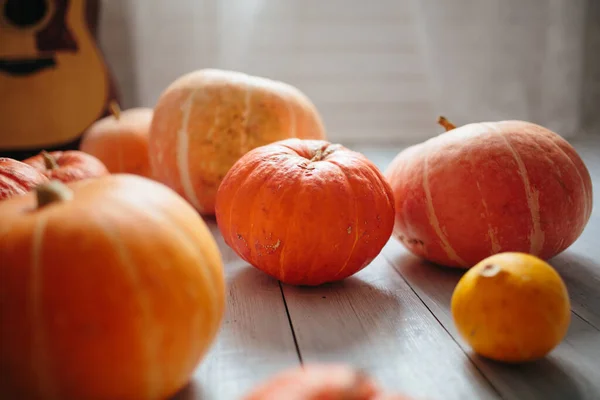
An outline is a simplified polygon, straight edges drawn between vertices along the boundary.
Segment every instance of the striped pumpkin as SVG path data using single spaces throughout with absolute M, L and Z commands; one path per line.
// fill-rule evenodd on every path
M 588 170 L 572 146 L 557 134 L 536 124 L 520 121 L 507 121 L 469 124 L 458 128 L 441 119 L 449 131 L 418 145 L 408 148 L 397 155 L 386 171 L 386 176 L 394 191 L 396 206 L 394 234 L 411 252 L 435 263 L 456 267 L 469 268 L 490 255 L 506 251 L 523 252 L 547 259 L 565 250 L 580 236 L 590 217 L 592 209 L 592 186 Z
M 22 195 L 27 193 L 37 185 L 48 181 L 47 177 L 33 167 L 20 161 L 9 158 L 0 158 L 0 201 L 16 196 Z
M 151 169 L 154 178 L 172 188 L 185 198 L 202 214 L 214 214 L 216 192 L 224 176 L 237 160 L 251 149 L 279 140 L 294 137 L 312 139 L 325 139 L 324 128 L 317 110 L 307 97 L 295 88 L 284 83 L 231 71 L 206 69 L 196 71 L 180 77 L 167 88 L 161 96 L 156 106 L 149 136 L 149 153 Z
M 0 202 L 0 399 L 166 399 L 184 386 L 215 337 L 224 311 L 224 280 L 221 258 L 213 237 L 196 211 L 171 190 L 148 179 L 131 175 L 111 175 L 64 185 L 56 180 L 38 187 L 35 192 Z

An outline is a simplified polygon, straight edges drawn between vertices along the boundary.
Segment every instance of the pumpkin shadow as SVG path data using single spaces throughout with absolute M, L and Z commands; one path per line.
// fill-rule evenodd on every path
M 190 382 L 171 397 L 167 400 L 200 400 L 206 398 L 202 385 L 198 381 L 193 378 Z
M 545 358 L 536 361 L 525 363 L 513 364 L 498 362 L 478 355 L 473 352 L 468 352 L 469 359 L 464 362 L 474 363 L 480 370 L 501 393 L 509 398 L 522 398 L 567 399 L 577 400 L 582 399 L 596 399 L 597 395 L 594 383 L 571 368 L 550 355 Z
M 384 270 L 382 275 L 375 279 L 367 279 L 361 273 L 337 282 L 324 284 L 316 287 L 296 286 L 281 284 L 285 297 L 288 311 L 301 355 L 305 349 L 312 359 L 317 358 L 321 361 L 342 361 L 351 358 L 357 360 L 364 358 L 363 354 L 368 353 L 372 347 L 388 347 L 392 350 L 397 344 L 397 338 L 389 332 L 397 332 L 403 323 L 400 295 L 394 293 L 395 288 L 387 281 Z M 393 270 L 386 268 L 389 274 L 399 279 Z M 352 353 L 356 354 L 353 358 Z
M 457 283 L 466 271 L 462 269 L 447 267 L 432 263 L 407 252 L 405 252 L 389 259 L 396 271 L 405 278 L 408 283 L 416 292 L 420 298 L 424 300 L 428 297 L 434 300 L 441 307 L 448 313 L 452 294 Z

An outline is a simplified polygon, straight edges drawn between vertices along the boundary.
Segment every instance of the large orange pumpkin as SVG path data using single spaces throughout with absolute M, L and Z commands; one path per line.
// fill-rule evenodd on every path
M 111 173 L 129 173 L 147 177 L 151 177 L 148 155 L 148 133 L 154 110 L 150 108 L 139 107 L 121 111 L 115 103 L 111 103 L 112 114 L 97 121 L 85 131 L 80 144 L 80 150 L 94 156 L 100 160 Z
M 202 214 L 214 214 L 216 192 L 224 176 L 235 162 L 249 150 L 269 143 L 288 138 L 325 139 L 324 128 L 317 110 L 307 97 L 297 89 L 284 83 L 231 71 L 207 69 L 190 73 L 176 80 L 162 94 L 155 108 L 149 136 L 149 154 L 153 177 L 172 188 L 187 199 Z
M 171 190 L 158 183 L 132 175 L 111 175 L 100 178 L 84 180 L 66 185 L 56 181 L 39 186 L 34 192 L 0 202 L 0 399 L 165 399 L 183 387 L 215 337 L 224 311 L 224 279 L 221 258 L 213 237 L 195 210 Z
M 317 285 L 346 278 L 368 265 L 378 254 L 391 236 L 394 220 L 394 205 L 390 186 L 374 164 L 361 154 L 325 141 L 289 139 L 258 148 L 244 155 L 227 174 L 217 194 L 216 218 L 226 243 L 242 258 L 261 270 L 285 283 L 300 285 Z
M 393 189 L 396 203 L 396 216 L 394 235 L 412 252 L 433 262 L 449 266 L 468 268 L 489 256 L 501 252 L 524 252 L 547 259 L 565 250 L 580 236 L 590 217 L 592 209 L 592 187 L 589 172 L 572 146 L 557 134 L 539 125 L 522 121 L 506 121 L 471 124 L 456 128 L 442 118 L 449 131 L 425 142 L 402 151 L 393 161 L 385 174 Z
M 37 170 L 29 165 L 14 159 L 8 158 L 0 158 L 0 201 L 11 197 L 25 194 L 37 185 L 48 181 L 48 178 Z

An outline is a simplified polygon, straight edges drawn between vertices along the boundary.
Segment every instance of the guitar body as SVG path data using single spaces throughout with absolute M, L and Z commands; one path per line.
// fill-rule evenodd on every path
M 107 114 L 109 101 L 116 100 L 116 92 L 102 55 L 96 44 L 96 29 L 98 17 L 98 0 L 0 0 L 0 110 L 0 156 L 22 159 L 44 150 L 77 149 L 80 136 L 93 122 Z

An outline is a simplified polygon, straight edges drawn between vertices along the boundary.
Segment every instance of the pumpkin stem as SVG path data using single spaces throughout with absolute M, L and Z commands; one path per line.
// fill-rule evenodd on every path
M 69 188 L 63 183 L 57 180 L 52 180 L 52 181 L 38 185 L 35 189 L 37 200 L 37 207 L 38 209 L 55 202 L 66 201 L 73 199 L 73 191 Z
M 112 115 L 118 120 L 120 119 L 121 111 L 119 104 L 114 100 L 111 100 L 109 104 L 109 108 Z
M 446 129 L 447 132 L 456 128 L 456 126 L 447 120 L 444 116 L 440 116 L 438 120 L 438 123 Z
M 502 269 L 499 265 L 495 264 L 487 264 L 479 273 L 481 276 L 486 277 L 493 277 L 499 274 L 502 270 Z
M 57 169 L 59 166 L 56 160 L 51 154 L 44 150 L 42 150 L 41 154 L 42 154 L 44 161 L 45 166 L 47 170 L 50 170 Z

